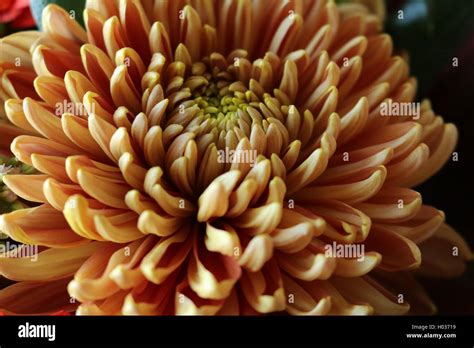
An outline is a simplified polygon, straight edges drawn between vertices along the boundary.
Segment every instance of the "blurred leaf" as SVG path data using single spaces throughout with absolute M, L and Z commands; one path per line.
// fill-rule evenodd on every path
M 41 17 L 43 9 L 49 4 L 52 3 L 56 4 L 64 9 L 71 14 L 73 14 L 76 20 L 84 27 L 83 16 L 83 11 L 85 7 L 85 0 L 76 0 L 72 1 L 68 0 L 31 0 L 30 5 L 33 16 L 37 24 L 39 29 L 42 30 L 41 21 Z M 103 0 L 96 0 L 99 1 L 105 1 Z

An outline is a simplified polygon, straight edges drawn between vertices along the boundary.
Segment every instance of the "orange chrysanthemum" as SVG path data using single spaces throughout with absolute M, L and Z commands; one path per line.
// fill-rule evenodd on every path
M 16 242 L 40 246 L 37 262 L 18 257 L 0 258 L 0 274 L 17 282 L 0 291 L 0 309 L 10 313 L 47 313 L 63 310 L 84 314 L 253 314 L 279 312 L 294 314 L 400 314 L 435 310 L 411 273 L 415 269 L 425 275 L 446 277 L 460 274 L 471 252 L 464 242 L 444 221 L 443 212 L 422 203 L 420 194 L 410 189 L 435 173 L 450 156 L 457 140 L 457 129 L 434 114 L 427 100 L 422 103 L 419 118 L 381 116 L 383 103 L 411 103 L 417 86 L 402 58 L 392 55 L 391 37 L 382 33 L 379 18 L 357 4 L 336 6 L 333 1 L 275 1 L 227 0 L 88 1 L 85 15 L 86 31 L 58 6 L 50 5 L 43 11 L 43 32 L 23 32 L 1 39 L 0 96 L 5 102 L 6 121 L 0 124 L 1 145 L 10 147 L 16 157 L 42 174 L 4 176 L 3 181 L 15 194 L 37 205 L 2 215 L 0 229 Z M 364 246 L 364 257 L 327 255 L 327 246 Z

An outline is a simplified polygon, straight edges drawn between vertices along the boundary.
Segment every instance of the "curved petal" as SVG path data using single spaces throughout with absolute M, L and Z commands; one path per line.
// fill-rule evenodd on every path
M 243 272 L 240 284 L 246 299 L 252 308 L 259 313 L 266 313 L 285 310 L 286 304 L 285 293 L 280 272 L 275 261 L 269 261 L 259 272 Z
M 184 263 L 193 245 L 193 234 L 188 226 L 185 226 L 176 233 L 169 237 L 162 238 L 156 245 L 144 258 L 140 266 L 140 268 L 147 279 L 156 284 L 160 284 L 164 282 L 168 276 Z
M 193 252 L 189 260 L 187 279 L 191 288 L 201 299 L 223 300 L 228 297 L 234 285 L 240 277 L 241 273 L 240 267 L 236 259 L 219 253 L 208 251 L 204 246 L 203 239 L 196 234 L 194 243 Z
M 0 215 L 0 230 L 15 240 L 22 243 L 32 245 L 42 245 L 54 248 L 66 248 L 83 244 L 87 241 L 73 231 L 61 213 L 47 204 L 42 205 L 34 208 L 21 209 L 7 214 Z

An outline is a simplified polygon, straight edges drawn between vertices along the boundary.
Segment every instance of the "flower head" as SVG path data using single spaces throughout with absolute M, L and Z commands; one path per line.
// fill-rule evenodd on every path
M 418 268 L 426 274 L 448 276 L 459 274 L 471 252 L 461 238 L 445 224 L 443 212 L 422 204 L 420 194 L 410 188 L 434 174 L 450 156 L 457 140 L 457 129 L 434 114 L 428 101 L 422 102 L 417 119 L 404 112 L 389 117 L 382 114 L 382 107 L 412 102 L 417 87 L 403 59 L 393 55 L 390 37 L 380 32 L 379 19 L 360 6 L 336 5 L 331 1 L 117 1 L 87 1 L 84 30 L 60 8 L 50 4 L 43 12 L 43 32 L 18 33 L 2 40 L 1 89 L 9 124 L 0 124 L 0 132 L 18 135 L 11 143 L 11 151 L 21 161 L 36 168 L 41 175 L 5 175 L 4 181 L 15 194 L 39 205 L 1 216 L 0 229 L 18 242 L 42 246 L 37 263 L 28 263 L 21 259 L 0 259 L 0 274 L 18 282 L 0 292 L 0 308 L 16 313 L 40 313 L 77 309 L 77 314 L 254 314 L 280 312 L 295 314 L 403 314 L 412 311 L 433 311 L 433 306 L 409 271 Z M 461 250 L 456 257 L 451 254 L 453 245 Z M 221 151 L 232 151 L 233 156 L 220 156 Z M 405 300 L 401 302 L 393 295 L 402 293 Z M 362 249 L 363 255 L 347 254 Z M 18 299 L 27 292 L 30 300 Z

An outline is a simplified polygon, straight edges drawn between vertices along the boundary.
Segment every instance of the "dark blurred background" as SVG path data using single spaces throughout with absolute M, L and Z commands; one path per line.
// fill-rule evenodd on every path
M 474 42 L 474 0 L 387 0 L 386 31 L 391 34 L 397 49 L 409 51 L 411 74 L 417 77 L 419 84 L 418 99 L 429 98 L 436 113 L 443 116 L 446 122 L 455 123 L 459 131 L 459 142 L 456 150 L 459 155 L 459 162 L 449 161 L 441 171 L 416 189 L 422 193 L 424 203 L 433 205 L 445 212 L 447 222 L 463 235 L 473 250 L 474 246 L 473 220 L 474 216 Z M 447 282 L 426 279 L 422 280 L 430 295 L 439 307 L 440 314 L 474 314 L 474 262 L 470 262 L 468 269 L 464 276 Z M 399 9 L 404 11 L 404 20 L 398 20 Z M 454 57 L 458 58 L 458 66 L 454 67 L 452 63 Z

